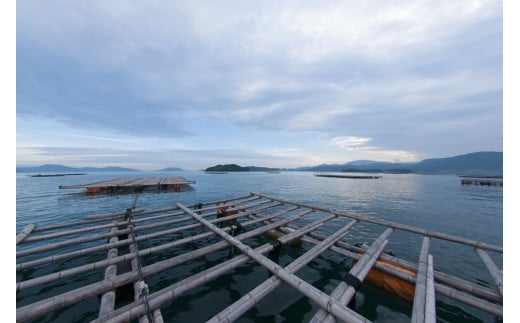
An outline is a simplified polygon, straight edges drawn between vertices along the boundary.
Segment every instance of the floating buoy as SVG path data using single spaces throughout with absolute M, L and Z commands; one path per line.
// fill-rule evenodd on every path
M 87 187 L 86 190 L 86 194 L 87 194 L 91 195 L 96 194 L 100 191 L 99 190 L 98 188 L 91 188 Z
M 373 267 L 369 272 L 366 278 L 366 281 L 374 286 L 407 301 L 412 302 L 414 298 L 415 288 L 415 284 L 404 279 L 398 277 L 379 269 Z M 416 277 L 416 272 L 381 259 L 376 262 L 396 269 L 410 275 Z M 358 262 L 353 259 L 353 266 Z
M 266 232 L 266 234 L 269 238 L 276 239 L 280 238 L 283 234 L 283 233 L 278 230 L 274 229 L 275 230 L 270 230 Z M 294 239 L 286 243 L 287 246 L 294 247 L 300 246 L 302 241 L 300 240 L 302 239 Z

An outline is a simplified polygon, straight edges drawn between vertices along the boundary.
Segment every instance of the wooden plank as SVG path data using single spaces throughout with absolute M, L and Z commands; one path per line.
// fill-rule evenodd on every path
M 18 244 L 25 240 L 29 234 L 33 231 L 36 226 L 36 224 L 34 223 L 30 223 L 26 225 L 18 235 L 17 233 L 16 240 L 16 244 Z

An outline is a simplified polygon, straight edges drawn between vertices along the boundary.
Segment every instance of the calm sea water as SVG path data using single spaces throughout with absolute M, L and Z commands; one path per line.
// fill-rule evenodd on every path
M 245 173 L 211 174 L 195 171 L 174 173 L 91 173 L 82 176 L 48 177 L 33 178 L 23 174 L 17 174 L 16 221 L 17 231 L 31 221 L 43 226 L 79 219 L 89 215 L 122 211 L 133 204 L 135 196 L 131 194 L 86 196 L 82 190 L 58 190 L 59 185 L 83 184 L 120 177 L 154 177 L 180 176 L 196 181 L 191 191 L 140 194 L 137 204 L 138 208 L 155 209 L 172 206 L 177 202 L 188 204 L 224 199 L 256 192 L 308 204 L 382 218 L 387 220 L 502 246 L 503 242 L 503 187 L 462 185 L 456 175 L 383 175 L 382 179 L 368 180 L 315 177 L 311 172 Z M 196 289 L 169 305 L 163 312 L 168 321 L 187 322 L 205 321 L 268 277 L 266 270 L 249 262 L 233 274 Z M 309 320 L 318 307 L 289 286 L 281 286 L 274 294 L 265 299 L 241 318 L 242 322 L 296 322 Z M 479 256 L 469 247 L 461 247 L 433 239 L 430 252 L 434 257 L 434 268 L 484 286 L 493 287 L 492 279 L 482 265 Z M 410 321 L 411 305 L 368 286 L 364 285 L 356 295 L 355 310 L 371 320 L 379 322 Z M 298 273 L 299 277 L 303 278 L 327 293 L 331 292 L 351 266 L 349 261 L 331 252 L 326 252 Z M 442 296 L 437 297 L 437 315 L 440 322 L 495 322 L 501 320 L 487 313 L 473 309 Z M 396 230 L 389 238 L 390 242 L 384 249 L 412 262 L 417 262 L 422 237 Z M 97 314 L 97 299 L 44 318 L 41 321 L 84 321 L 94 319 Z M 370 225 L 359 225 L 343 240 L 349 242 L 372 242 L 381 231 Z M 44 293 L 42 289 L 17 294 L 17 307 L 36 297 L 35 293 Z M 287 250 L 281 257 L 281 264 L 289 262 L 306 250 L 293 251 Z M 489 252 L 495 262 L 502 269 L 502 255 Z M 184 272 L 189 273 L 193 267 L 183 267 Z

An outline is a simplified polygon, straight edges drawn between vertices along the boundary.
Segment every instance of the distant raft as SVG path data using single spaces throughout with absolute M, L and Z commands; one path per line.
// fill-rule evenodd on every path
M 91 194 L 129 192 L 141 192 L 147 190 L 147 189 L 168 190 L 180 192 L 184 189 L 186 190 L 190 189 L 189 183 L 194 185 L 195 181 L 191 181 L 181 177 L 163 177 L 159 178 L 153 177 L 151 178 L 119 178 L 87 184 L 71 185 L 60 185 L 59 189 L 79 189 L 83 188 L 86 189 L 86 194 Z
M 377 175 L 355 175 L 339 174 L 319 173 L 317 174 L 315 174 L 315 176 L 320 177 L 327 177 L 338 178 L 357 179 L 378 179 L 382 177 L 383 176 Z

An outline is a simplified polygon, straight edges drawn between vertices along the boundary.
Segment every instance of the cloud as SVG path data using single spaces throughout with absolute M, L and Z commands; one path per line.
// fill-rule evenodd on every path
M 367 138 L 351 137 L 339 136 L 341 137 L 335 137 L 330 139 L 331 144 L 347 150 L 353 150 L 358 149 L 371 140 L 371 138 Z
M 480 136 L 500 140 L 502 113 L 502 3 L 494 1 L 319 2 L 302 4 L 296 1 L 272 2 L 238 2 L 158 1 L 136 2 L 117 1 L 49 2 L 28 1 L 17 4 L 17 118 L 51 118 L 71 127 L 102 135 L 117 134 L 178 140 L 210 135 L 194 131 L 193 120 L 207 118 L 233 125 L 244 132 L 319 133 L 332 137 L 371 138 L 374 145 L 381 148 L 402 145 L 398 150 L 429 153 L 426 143 L 433 145 L 432 151 L 456 150 L 462 139 L 456 143 L 450 139 L 456 137 L 471 141 Z M 461 128 L 465 128 L 463 136 L 457 136 Z M 478 131 L 486 126 L 485 135 Z

